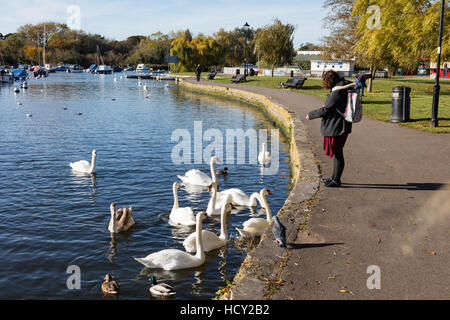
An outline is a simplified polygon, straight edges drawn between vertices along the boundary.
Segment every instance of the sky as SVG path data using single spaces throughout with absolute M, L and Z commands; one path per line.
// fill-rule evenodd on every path
M 192 34 L 202 33 L 206 35 L 210 35 L 222 28 L 229 31 L 242 26 L 247 22 L 253 28 L 262 27 L 272 23 L 274 18 L 278 18 L 284 23 L 293 24 L 296 28 L 294 35 L 294 47 L 298 47 L 300 43 L 309 42 L 319 44 L 322 37 L 328 33 L 323 28 L 322 18 L 326 15 L 326 10 L 322 8 L 323 1 L 313 0 L 199 0 L 111 0 L 0 0 L 0 33 L 6 34 L 16 32 L 19 27 L 29 23 L 34 24 L 47 21 L 54 21 L 76 26 L 78 22 L 82 30 L 86 32 L 100 34 L 110 39 L 122 40 L 132 35 L 149 35 L 158 31 L 165 33 L 182 30 L 189 28 Z M 68 12 L 69 6 L 78 6 L 80 13 L 77 20 L 77 9 Z

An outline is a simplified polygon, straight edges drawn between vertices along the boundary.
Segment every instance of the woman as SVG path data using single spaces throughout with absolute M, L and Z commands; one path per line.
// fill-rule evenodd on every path
M 326 179 L 321 179 L 326 187 L 339 187 L 341 184 L 341 178 L 344 168 L 345 163 L 344 159 L 343 150 L 348 134 L 351 133 L 353 123 L 345 121 L 343 114 L 345 110 L 347 102 L 347 90 L 355 86 L 355 84 L 340 77 L 337 72 L 330 70 L 325 73 L 323 77 L 323 88 L 330 90 L 330 93 L 327 98 L 323 107 L 308 113 L 306 119 L 312 120 L 320 117 L 322 118 L 321 127 L 321 132 L 324 137 L 323 149 L 325 150 L 325 154 L 334 159 L 333 166 L 333 173 L 331 177 Z

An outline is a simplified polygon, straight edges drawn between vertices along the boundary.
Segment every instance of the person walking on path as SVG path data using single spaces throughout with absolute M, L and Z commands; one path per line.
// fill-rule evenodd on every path
M 365 85 L 366 80 L 372 77 L 371 74 L 359 74 L 356 79 L 356 83 L 359 88 L 360 86 L 360 93 L 361 97 L 364 96 L 364 87 L 366 87 L 366 83 Z
M 198 64 L 195 71 L 196 76 L 198 83 L 200 80 L 201 71 L 200 64 Z
M 345 164 L 343 150 L 345 144 L 348 136 L 351 132 L 352 128 L 352 123 L 345 120 L 343 114 L 345 110 L 347 102 L 347 89 L 355 86 L 355 84 L 339 76 L 337 72 L 330 70 L 323 75 L 323 88 L 330 90 L 323 107 L 312 111 L 307 114 L 306 119 L 313 120 L 311 119 L 322 118 L 321 127 L 321 133 L 324 137 L 323 147 L 325 154 L 334 159 L 333 166 L 333 173 L 331 177 L 326 179 L 321 179 L 325 186 L 330 187 L 339 187 L 341 184 L 341 178 Z

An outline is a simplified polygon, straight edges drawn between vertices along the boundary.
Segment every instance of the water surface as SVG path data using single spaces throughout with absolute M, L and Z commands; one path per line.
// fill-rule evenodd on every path
M 103 75 L 55 73 L 44 79 L 29 79 L 29 89 L 14 95 L 12 85 L 1 85 L 0 91 L 0 212 L 0 298 L 63 299 L 102 299 L 100 285 L 105 274 L 109 273 L 118 279 L 121 286 L 120 299 L 150 299 L 148 277 L 152 275 L 176 287 L 178 299 L 211 299 L 227 279 L 231 282 L 246 254 L 236 246 L 237 228 L 250 217 L 248 209 L 232 215 L 228 225 L 229 242 L 226 248 L 207 253 L 205 264 L 198 268 L 172 272 L 148 269 L 133 259 L 166 248 L 183 249 L 182 240 L 194 230 L 174 228 L 168 224 L 168 217 L 173 204 L 172 183 L 178 180 L 176 176 L 194 168 L 209 172 L 209 164 L 174 165 L 171 160 L 171 152 L 176 143 L 171 141 L 171 134 L 175 129 L 184 128 L 193 133 L 194 121 L 203 121 L 203 129 L 216 128 L 225 134 L 225 129 L 274 129 L 259 111 L 247 105 L 218 98 L 194 94 L 175 86 L 165 87 L 164 82 L 142 81 L 151 89 L 145 92 L 135 79 L 120 79 L 118 75 Z M 281 208 L 290 190 L 288 144 L 280 137 L 280 169 L 277 175 L 261 176 L 259 164 L 226 165 L 230 170 L 229 177 L 220 178 L 221 189 L 237 187 L 250 194 L 266 186 L 275 194 L 267 199 L 274 214 Z M 109 218 L 109 204 L 113 201 L 120 206 L 132 206 L 136 224 L 131 230 L 112 237 L 107 229 Z M 84 159 L 90 161 L 92 148 L 98 150 L 97 174 L 91 177 L 73 173 L 68 163 Z M 190 206 L 196 211 L 205 210 L 209 199 L 209 193 L 191 194 L 182 186 L 179 191 L 180 206 Z M 69 265 L 78 265 L 81 270 L 81 290 L 68 290 L 66 283 L 69 276 L 66 272 Z M 204 220 L 203 227 L 219 233 L 220 225 L 217 219 Z

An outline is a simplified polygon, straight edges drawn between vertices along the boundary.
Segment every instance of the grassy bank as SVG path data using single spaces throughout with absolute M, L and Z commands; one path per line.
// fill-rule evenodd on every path
M 411 121 L 406 123 L 400 123 L 399 125 L 425 131 L 436 133 L 450 133 L 450 81 L 441 81 L 439 109 L 439 128 L 430 128 L 433 89 L 434 81 L 422 79 L 375 79 L 373 86 L 373 90 L 370 94 L 365 89 L 365 95 L 363 99 L 364 115 L 368 117 L 382 121 L 388 121 L 391 117 L 392 88 L 398 86 L 406 86 L 411 87 L 411 102 L 410 113 Z M 270 88 L 278 88 L 278 83 L 286 81 L 289 77 L 279 77 L 260 76 L 256 77 L 249 77 L 245 84 L 265 87 Z M 321 88 L 321 79 L 310 78 L 305 83 L 303 89 L 294 90 L 318 97 L 325 100 L 328 92 Z M 211 81 L 213 82 L 230 83 L 230 78 L 221 78 Z

